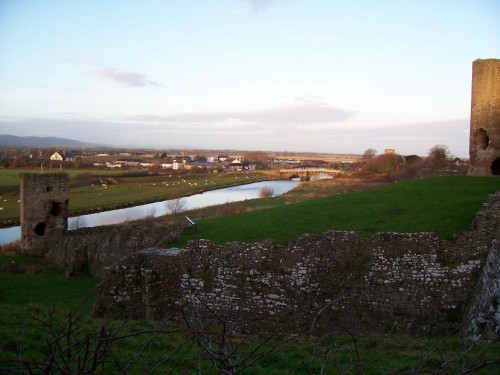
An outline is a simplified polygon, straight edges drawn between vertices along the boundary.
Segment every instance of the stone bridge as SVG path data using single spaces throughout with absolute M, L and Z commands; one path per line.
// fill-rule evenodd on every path
M 286 179 L 299 178 L 303 181 L 308 181 L 314 176 L 320 174 L 325 174 L 329 175 L 333 177 L 338 176 L 342 174 L 341 170 L 321 168 L 297 168 L 295 169 L 282 169 L 279 171 L 281 179 Z

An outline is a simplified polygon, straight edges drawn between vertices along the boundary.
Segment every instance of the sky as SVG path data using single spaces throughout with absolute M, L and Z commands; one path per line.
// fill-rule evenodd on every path
M 494 0 L 152 0 L 0 0 L 0 133 L 21 136 L 54 136 L 116 146 L 283 151 L 331 153 L 362 153 L 370 147 L 382 153 L 388 147 L 403 155 L 426 155 L 434 145 L 446 145 L 455 156 L 468 157 L 471 80 L 472 62 L 479 58 L 500 58 L 500 1 Z

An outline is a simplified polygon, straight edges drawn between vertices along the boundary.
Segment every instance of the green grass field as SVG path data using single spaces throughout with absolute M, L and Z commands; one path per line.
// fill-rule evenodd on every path
M 85 212 L 107 210 L 127 206 L 149 203 L 166 199 L 194 194 L 206 190 L 267 179 L 265 175 L 258 173 L 223 173 L 219 174 L 203 173 L 176 175 L 165 175 L 130 177 L 111 171 L 100 171 L 68 170 L 70 177 L 69 206 L 70 216 Z M 14 170 L 0 170 L 0 222 L 19 219 L 19 174 L 25 172 L 35 173 L 38 171 Z M 111 176 L 117 183 L 115 184 L 108 183 L 104 186 L 99 180 L 99 176 Z M 96 177 L 92 180 L 80 180 L 76 178 L 79 174 L 91 172 Z
M 74 313 L 80 301 L 95 286 L 96 280 L 84 278 L 68 280 L 60 273 L 49 272 L 31 275 L 1 275 L 0 280 L 1 297 L 0 302 L 0 373 L 29 373 L 18 371 L 11 371 L 22 359 L 33 366 L 38 363 L 45 364 L 32 373 L 63 373 L 55 370 L 47 372 L 46 364 L 52 356 L 58 359 L 57 364 L 67 364 L 68 373 L 84 373 L 78 366 L 85 359 L 89 360 L 102 344 L 107 348 L 101 352 L 104 363 L 91 373 L 104 374 L 127 373 L 155 373 L 189 374 L 194 373 L 221 374 L 196 348 L 196 342 L 185 325 L 170 321 L 159 322 L 137 321 L 105 321 L 92 318 L 89 314 L 88 303 L 78 313 Z M 250 354 L 256 361 L 242 374 L 356 374 L 379 375 L 392 373 L 419 374 L 455 374 L 484 360 L 493 360 L 500 357 L 500 345 L 475 344 L 463 341 L 456 337 L 441 337 L 429 338 L 398 335 L 358 334 L 355 342 L 348 335 L 324 333 L 318 336 L 295 336 L 283 346 L 278 344 L 290 339 L 285 331 L 271 338 L 261 349 L 265 352 L 275 346 L 267 355 Z M 267 333 L 249 336 L 242 333 L 228 339 L 228 344 L 236 345 L 233 359 L 244 357 L 270 337 Z M 489 366 L 473 374 L 494 375 L 498 373 L 498 366 Z M 217 339 L 221 332 L 209 325 L 202 333 Z M 83 368 L 91 370 L 90 361 Z M 90 301 L 94 298 L 91 292 Z
M 279 243 L 286 243 L 294 240 L 305 233 L 313 234 L 333 230 L 355 231 L 364 237 L 382 231 L 407 232 L 436 232 L 440 238 L 451 239 L 467 230 L 472 220 L 490 194 L 500 190 L 500 179 L 493 177 L 444 177 L 397 183 L 365 190 L 298 202 L 253 212 L 246 212 L 235 215 L 197 220 L 196 214 L 191 215 L 197 222 L 197 231 L 191 231 L 179 239 L 175 245 L 182 246 L 189 240 L 201 238 L 210 239 L 219 244 L 235 240 L 250 242 L 271 239 Z
M 23 173 L 40 173 L 40 169 L 0 169 L 0 187 L 14 187 L 19 186 L 19 175 Z M 62 172 L 69 174 L 70 179 L 74 179 L 78 175 L 84 173 L 91 173 L 97 176 L 114 176 L 123 174 L 119 171 L 107 170 L 100 170 L 70 169 L 66 169 Z M 59 172 L 57 168 L 52 170 L 44 169 L 42 173 L 54 173 Z
M 121 321 L 108 322 L 90 317 L 90 313 L 95 297 L 93 290 L 98 281 L 91 278 L 66 279 L 63 273 L 52 268 L 44 272 L 34 272 L 41 259 L 0 255 L 0 373 L 23 373 L 12 369 L 18 360 L 47 362 L 50 346 L 59 350 L 71 349 L 71 371 L 77 373 L 77 364 L 106 337 L 109 343 L 106 353 L 107 364 L 94 373 L 145 373 L 154 369 L 154 373 L 184 374 L 189 373 L 218 374 L 213 365 L 198 352 L 193 337 L 185 332 L 186 327 L 173 322 Z M 178 246 L 193 238 L 208 238 L 220 243 L 231 240 L 257 241 L 271 238 L 281 243 L 291 242 L 303 233 L 317 233 L 329 230 L 353 230 L 365 236 L 378 231 L 399 231 L 403 232 L 434 231 L 444 238 L 451 238 L 463 232 L 491 193 L 500 190 L 500 178 L 448 177 L 400 183 L 338 195 L 287 204 L 287 197 L 261 199 L 239 203 L 248 208 L 269 207 L 261 210 L 220 217 L 197 219 L 198 229 L 179 239 Z M 456 337 L 438 337 L 432 338 L 369 334 L 358 334 L 355 344 L 349 336 L 323 332 L 325 336 L 297 336 L 291 341 L 256 360 L 243 374 L 320 374 L 322 370 L 328 374 L 385 374 L 392 373 L 421 374 L 457 374 L 473 365 L 500 358 L 500 345 L 473 344 Z M 263 335 L 235 336 L 236 343 L 241 342 L 234 355 L 243 357 L 253 343 L 260 343 L 267 337 Z M 498 375 L 499 363 L 469 373 Z M 275 345 L 288 337 L 283 333 L 270 340 L 269 345 Z M 205 212 L 217 216 L 217 208 L 209 208 Z M 140 185 L 155 184 L 154 180 L 144 179 Z M 19 273 L 21 268 L 33 272 Z M 305 184 L 301 189 L 309 190 Z M 41 370 L 33 373 L 47 373 Z

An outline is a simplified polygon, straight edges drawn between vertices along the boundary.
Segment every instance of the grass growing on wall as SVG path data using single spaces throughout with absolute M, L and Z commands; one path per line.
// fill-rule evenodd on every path
M 247 212 L 225 217 L 199 220 L 196 231 L 192 230 L 176 242 L 178 246 L 182 246 L 190 239 L 205 238 L 220 243 L 236 240 L 250 242 L 272 239 L 280 243 L 286 243 L 294 240 L 305 233 L 319 233 L 331 230 L 353 231 L 366 236 L 382 231 L 391 232 L 436 232 L 440 238 L 449 239 L 466 231 L 475 215 L 491 193 L 500 190 L 500 179 L 493 177 L 443 177 L 398 183 L 366 190 L 304 201 L 254 212 Z

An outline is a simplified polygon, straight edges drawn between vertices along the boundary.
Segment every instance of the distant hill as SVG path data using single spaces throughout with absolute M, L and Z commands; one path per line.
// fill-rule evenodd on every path
M 77 140 L 61 138 L 57 137 L 46 137 L 28 136 L 22 137 L 10 135 L 0 135 L 0 145 L 5 146 L 21 146 L 44 147 L 70 147 L 75 148 L 88 147 L 92 147 L 103 146 L 101 145 L 83 142 Z

